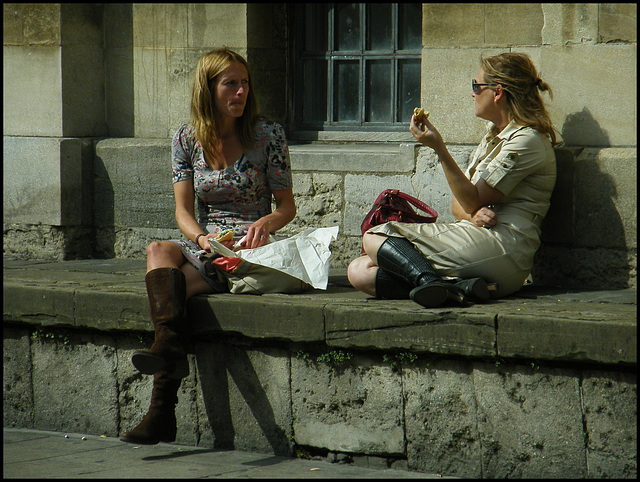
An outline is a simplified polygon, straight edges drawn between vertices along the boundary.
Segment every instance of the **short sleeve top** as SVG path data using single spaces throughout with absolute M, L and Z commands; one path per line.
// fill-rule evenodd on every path
M 262 119 L 257 122 L 255 129 L 255 144 L 252 150 L 244 153 L 233 165 L 221 170 L 212 169 L 205 161 L 201 144 L 195 140 L 194 128 L 187 124 L 181 126 L 174 135 L 172 146 L 173 183 L 192 179 L 196 196 L 198 221 L 202 227 L 214 225 L 221 229 L 233 228 L 237 237 L 245 234 L 250 224 L 271 212 L 272 191 L 292 189 L 292 177 L 288 146 L 283 128 L 279 124 Z
M 494 136 L 487 134 L 478 147 L 470 162 L 466 172 L 467 177 L 475 184 L 481 177 L 489 185 L 503 193 L 504 197 L 498 206 L 501 213 L 523 213 L 535 221 L 538 227 L 548 210 L 551 196 L 556 180 L 556 160 L 554 151 L 548 138 L 533 128 L 521 126 L 513 121 L 502 132 Z

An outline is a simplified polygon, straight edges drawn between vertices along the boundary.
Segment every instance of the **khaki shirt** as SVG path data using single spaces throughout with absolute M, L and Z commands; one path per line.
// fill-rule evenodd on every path
M 478 147 L 469 164 L 466 174 L 475 185 L 481 177 L 490 186 L 503 193 L 504 197 L 494 210 L 498 216 L 498 222 L 510 215 L 519 215 L 530 220 L 539 228 L 542 221 L 548 210 L 551 196 L 556 180 L 556 160 L 554 151 L 548 138 L 531 127 L 523 127 L 513 121 L 501 132 L 495 136 L 487 134 Z
M 394 221 L 375 226 L 368 231 L 406 238 L 422 253 L 439 275 L 447 279 L 480 277 L 489 282 L 498 282 L 498 297 L 505 296 L 519 290 L 532 269 L 534 255 L 540 244 L 540 225 L 549 207 L 551 194 L 555 184 L 556 174 L 555 154 L 549 140 L 534 129 L 520 126 L 512 122 L 496 136 L 489 135 L 484 138 L 473 156 L 465 175 L 475 184 L 482 178 L 489 185 L 502 192 L 504 196 L 500 203 L 491 207 L 497 215 L 497 224 L 489 229 L 478 227 L 466 219 L 453 223 L 405 223 Z

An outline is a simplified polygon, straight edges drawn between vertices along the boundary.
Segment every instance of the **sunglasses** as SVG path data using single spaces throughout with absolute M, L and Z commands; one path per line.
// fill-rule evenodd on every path
M 482 86 L 496 86 L 499 84 L 491 83 L 478 83 L 474 80 L 476 79 L 472 79 L 472 91 L 477 94 Z

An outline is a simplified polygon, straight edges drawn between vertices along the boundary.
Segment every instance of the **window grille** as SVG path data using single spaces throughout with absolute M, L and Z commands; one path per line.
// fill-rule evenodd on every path
M 414 107 L 420 106 L 420 64 L 422 44 L 422 7 L 421 3 L 393 4 L 376 3 L 362 4 L 338 3 L 334 4 L 296 4 L 294 20 L 295 37 L 294 54 L 295 83 L 294 88 L 294 114 L 296 128 L 300 130 L 405 130 Z

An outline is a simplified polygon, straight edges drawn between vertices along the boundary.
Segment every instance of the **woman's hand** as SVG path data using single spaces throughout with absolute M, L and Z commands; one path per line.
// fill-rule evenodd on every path
M 246 236 L 242 244 L 244 248 L 251 249 L 266 245 L 268 243 L 270 232 L 270 227 L 269 223 L 264 217 L 254 222 L 249 228 Z
M 471 221 L 475 226 L 489 229 L 497 223 L 497 217 L 496 213 L 487 206 L 483 206 L 474 213 L 471 219 Z
M 202 249 L 208 252 L 212 252 L 211 251 L 210 239 L 215 239 L 216 235 L 210 233 L 204 235 L 199 238 L 199 244 Z M 233 250 L 234 245 L 235 241 L 232 239 L 224 241 L 217 241 L 221 244 L 229 249 Z
M 437 151 L 440 148 L 445 144 L 440 134 L 430 122 L 426 116 L 423 116 L 422 119 L 416 119 L 415 115 L 412 115 L 410 125 L 410 131 L 418 142 Z
M 255 221 L 249 228 L 246 236 L 243 241 L 242 246 L 250 249 L 266 245 L 268 243 L 270 234 L 275 232 L 283 227 L 291 221 L 296 216 L 296 208 L 292 189 L 287 189 L 283 190 L 274 190 L 272 193 L 277 208 L 271 213 Z

